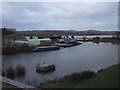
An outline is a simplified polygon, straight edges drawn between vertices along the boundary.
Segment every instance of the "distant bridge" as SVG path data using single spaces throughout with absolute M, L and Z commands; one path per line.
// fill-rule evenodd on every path
M 4 90 L 6 87 L 6 89 L 9 88 L 17 88 L 19 90 L 19 89 L 22 90 L 28 90 L 32 89 L 37 90 L 41 90 L 39 89 L 38 89 L 35 87 L 21 83 L 14 80 L 13 80 L 0 76 L 0 80 L 2 83 L 2 89 Z

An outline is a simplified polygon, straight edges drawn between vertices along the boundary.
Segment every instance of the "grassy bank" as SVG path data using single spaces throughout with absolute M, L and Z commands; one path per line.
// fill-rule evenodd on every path
M 118 66 L 120 69 L 120 64 L 116 65 L 114 65 L 105 69 L 104 69 L 99 73 L 95 73 L 97 74 L 93 77 L 89 79 L 81 81 L 75 82 L 67 81 L 61 82 L 58 80 L 57 80 L 53 82 L 47 82 L 43 84 L 42 83 L 42 88 L 117 88 L 118 86 Z

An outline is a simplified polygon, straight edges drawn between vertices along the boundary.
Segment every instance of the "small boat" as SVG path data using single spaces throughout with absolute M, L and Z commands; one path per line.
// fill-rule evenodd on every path
M 53 70 L 55 70 L 55 65 L 53 64 L 47 64 L 43 63 L 45 64 L 38 64 L 36 67 L 36 71 L 41 72 L 45 72 Z
M 64 43 L 60 43 L 58 44 L 57 45 L 57 46 L 62 47 L 71 47 L 73 45 L 69 44 L 64 44 L 66 43 L 62 44 Z
M 62 44 L 61 43 L 57 44 L 57 46 L 67 48 L 65 47 L 70 47 L 82 44 L 83 43 L 77 42 L 75 43 L 68 43 L 70 44 L 66 43 Z
M 34 52 L 45 51 L 58 50 L 61 48 L 58 46 L 37 46 L 39 47 L 34 47 L 36 48 L 32 49 Z

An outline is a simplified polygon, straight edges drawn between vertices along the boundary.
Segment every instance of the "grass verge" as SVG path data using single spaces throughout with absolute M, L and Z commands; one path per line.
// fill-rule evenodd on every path
M 53 82 L 46 82 L 42 84 L 41 85 L 42 88 L 118 88 L 118 75 L 119 69 L 117 68 L 120 68 L 120 64 L 117 64 L 102 70 L 102 71 L 98 73 L 97 72 L 95 76 L 86 80 L 76 82 L 68 81 L 70 80 L 66 81 L 66 80 L 63 82 L 59 82 L 61 81 L 57 80 Z

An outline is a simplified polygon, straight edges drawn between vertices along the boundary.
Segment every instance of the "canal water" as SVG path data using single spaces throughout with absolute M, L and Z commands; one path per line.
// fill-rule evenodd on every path
M 25 66 L 26 68 L 26 75 L 22 77 L 17 77 L 15 78 L 16 80 L 24 83 L 28 83 L 28 81 L 35 84 L 37 82 L 43 82 L 47 80 L 54 79 L 76 72 L 82 72 L 80 71 L 90 70 L 97 71 L 103 68 L 105 68 L 118 63 L 118 45 L 114 45 L 110 43 L 102 43 L 96 44 L 91 42 L 87 42 L 77 46 L 66 48 L 62 48 L 59 50 L 54 51 L 38 52 L 29 53 L 25 54 L 8 55 L 1 57 L 3 58 L 2 62 L 3 68 L 4 70 L 11 65 L 11 66 L 15 67 L 16 65 L 21 64 Z M 50 64 L 55 64 L 56 68 L 57 69 L 53 72 L 52 72 L 45 74 L 37 73 L 36 70 L 36 65 L 39 63 L 45 63 L 43 62 Z

